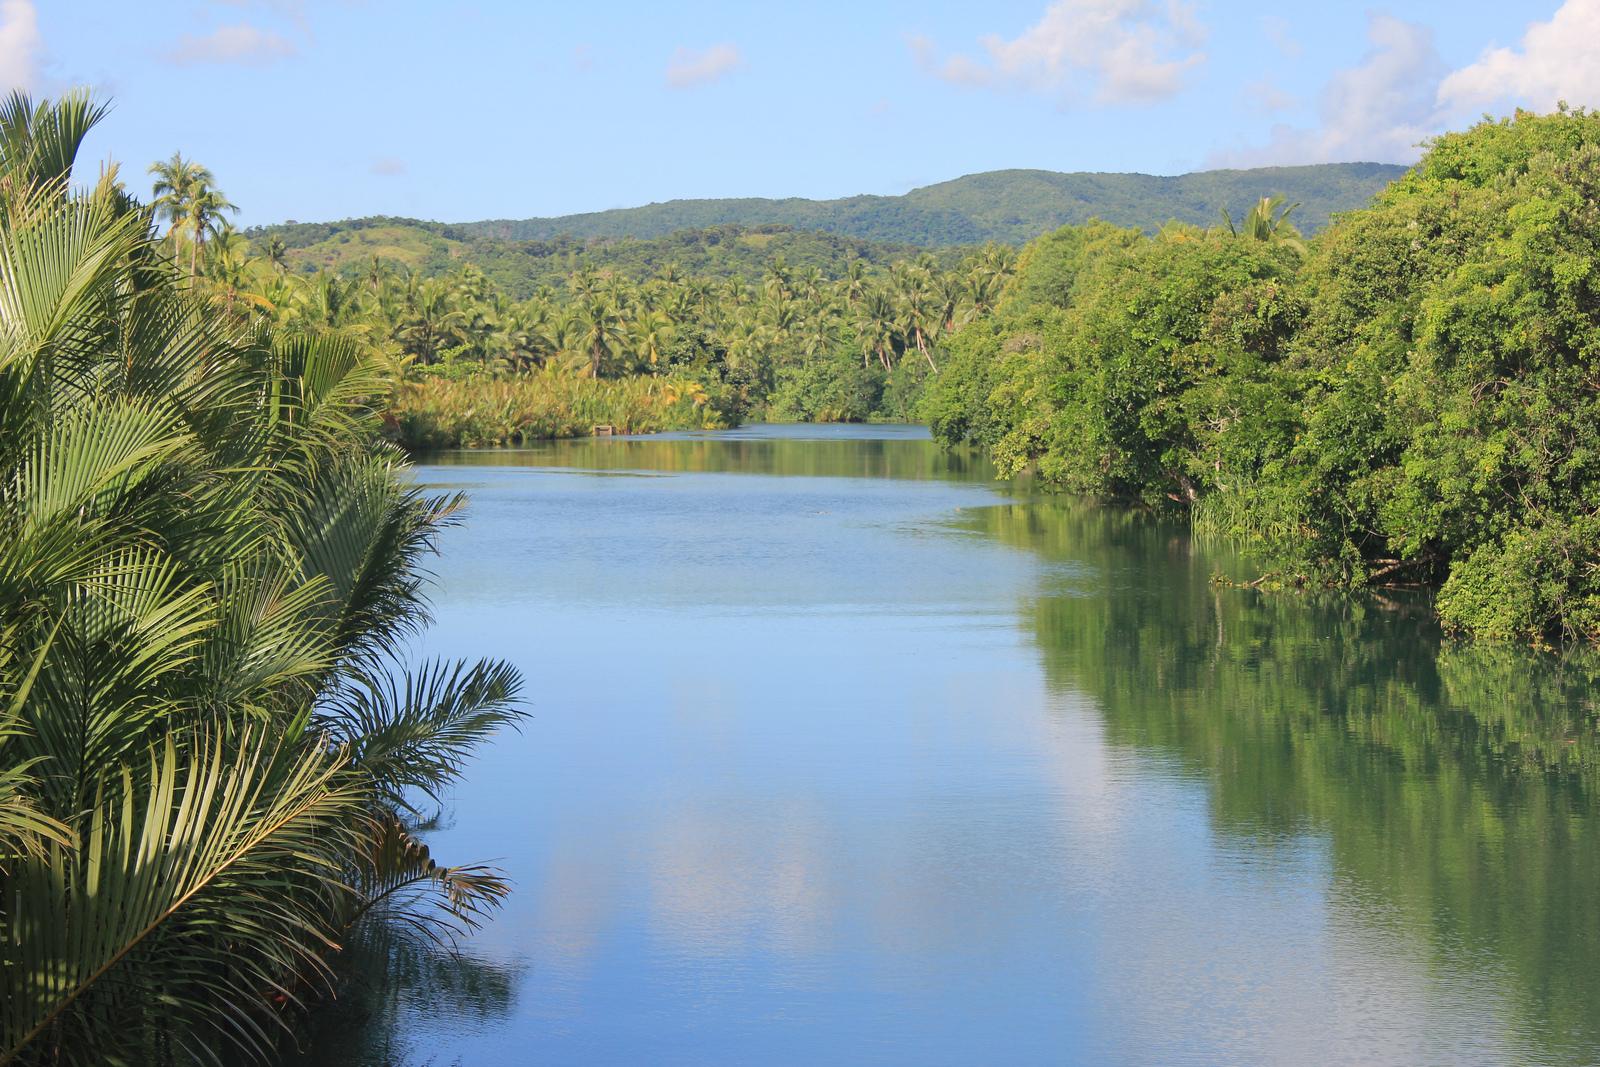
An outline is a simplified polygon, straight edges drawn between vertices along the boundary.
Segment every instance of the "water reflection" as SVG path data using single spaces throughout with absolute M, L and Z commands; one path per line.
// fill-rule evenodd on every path
M 1593 818 L 1596 778 L 1596 666 L 1592 656 L 1542 657 L 1507 648 L 1446 646 L 1432 629 L 1421 597 L 1315 598 L 1219 589 L 1209 579 L 1230 560 L 1194 549 L 1179 531 L 1143 515 L 1097 511 L 1058 502 L 982 509 L 967 516 L 971 527 L 1054 560 L 1097 560 L 1100 580 L 1049 582 L 1023 609 L 1054 688 L 1094 698 L 1112 742 L 1169 755 L 1208 784 L 1208 824 L 1251 857 L 1274 853 L 1312 835 L 1327 842 L 1334 896 L 1343 920 L 1404 941 L 1408 967 L 1433 980 L 1453 980 L 1454 1024 L 1466 1031 L 1480 1026 L 1492 995 L 1512 1058 L 1592 1063 L 1600 1046 L 1600 912 L 1592 890 L 1600 881 L 1600 829 Z
M 994 477 L 993 467 L 978 451 L 970 449 L 943 450 L 933 447 L 926 428 L 900 425 L 862 426 L 755 426 L 733 431 L 686 432 L 633 437 L 591 438 L 537 442 L 525 447 L 453 451 L 431 456 L 429 461 L 440 466 L 497 466 L 664 473 L 730 473 L 838 478 L 936 479 L 987 482 Z
M 1443 647 L 1418 599 L 1319 600 L 1217 588 L 1210 575 L 1248 568 L 1148 516 L 1007 495 L 973 457 L 948 457 L 904 429 L 756 430 L 735 435 L 560 443 L 532 450 L 454 455 L 423 476 L 470 490 L 473 511 L 446 543 L 432 653 L 510 656 L 534 681 L 536 719 L 487 753 L 459 794 L 440 852 L 500 860 L 519 884 L 505 915 L 466 946 L 473 961 L 505 979 L 474 1008 L 402 994 L 375 1013 L 369 1044 L 398 1062 L 903 1063 L 1586 1063 L 1600 1055 L 1595 804 L 1594 677 L 1586 663 Z
M 402 1021 L 422 1013 L 450 1018 L 454 1026 L 466 1028 L 506 1018 L 513 1000 L 519 969 L 496 964 L 400 928 L 376 928 L 348 946 L 336 965 L 341 984 L 339 997 L 318 1007 L 293 1042 L 301 1050 L 284 1057 L 283 1067 L 311 1067 L 336 1064 L 346 1067 L 390 1067 L 397 1064 L 461 1063 L 459 1057 L 440 1056 L 440 1051 L 410 1034 Z

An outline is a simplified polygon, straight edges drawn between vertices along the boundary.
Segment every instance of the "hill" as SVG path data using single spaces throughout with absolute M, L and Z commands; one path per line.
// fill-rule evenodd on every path
M 511 296 L 524 299 L 543 285 L 558 286 L 573 272 L 585 268 L 611 271 L 638 281 L 657 276 L 671 264 L 684 276 L 757 279 L 778 256 L 799 272 L 817 267 L 829 278 L 839 277 L 852 259 L 880 267 L 930 251 L 914 245 L 871 241 L 830 233 L 802 231 L 783 226 L 717 226 L 676 232 L 653 238 L 582 239 L 564 235 L 545 240 L 511 241 L 473 234 L 469 228 L 407 219 L 378 217 L 329 223 L 291 223 L 246 231 L 253 240 L 275 235 L 286 243 L 290 268 L 305 273 L 320 269 L 347 272 L 363 268 L 375 257 L 404 264 L 424 275 L 435 275 L 463 265 L 475 266 Z M 939 259 L 955 259 L 956 250 L 935 250 Z
M 1009 170 L 972 175 L 895 196 L 861 196 L 829 201 L 782 199 L 681 200 L 635 208 L 555 218 L 449 224 L 379 216 L 328 223 L 289 223 L 249 230 L 249 237 L 277 236 L 287 244 L 290 266 L 299 271 L 360 269 L 376 255 L 431 276 L 470 263 L 514 297 L 526 297 L 543 285 L 558 285 L 574 271 L 588 266 L 643 280 L 673 263 L 685 275 L 757 278 L 778 255 L 799 271 L 815 267 L 836 278 L 853 258 L 878 266 L 934 249 L 941 258 L 954 258 L 957 249 L 989 241 L 1019 245 L 1057 227 L 1098 217 L 1117 224 L 1153 229 L 1172 219 L 1204 225 L 1216 224 L 1223 206 L 1239 218 L 1263 195 L 1281 195 L 1301 205 L 1292 220 L 1308 234 L 1324 226 L 1332 213 L 1359 208 L 1405 168 L 1381 164 L 1335 164 L 1315 166 L 1212 171 L 1169 177 L 1132 174 L 1069 174 L 1032 170 Z
M 1211 225 L 1225 207 L 1237 218 L 1262 196 L 1281 195 L 1301 205 L 1294 220 L 1308 234 L 1323 227 L 1332 213 L 1358 208 L 1406 169 L 1390 164 L 1353 163 L 1199 172 L 1172 177 L 1118 173 L 1061 173 L 1038 170 L 1007 170 L 975 174 L 893 196 L 864 195 L 832 200 L 742 198 L 671 201 L 640 207 L 558 217 L 466 223 L 455 228 L 465 234 L 511 240 L 548 239 L 562 234 L 578 238 L 659 237 L 681 230 L 727 225 L 775 224 L 872 240 L 936 247 L 998 241 L 1017 245 L 1063 225 L 1098 218 L 1121 225 L 1154 228 L 1171 219 Z

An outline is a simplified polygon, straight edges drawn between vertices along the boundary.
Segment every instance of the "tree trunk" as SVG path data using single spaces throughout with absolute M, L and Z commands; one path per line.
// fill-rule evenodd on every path
M 937 374 L 937 368 L 931 355 L 930 351 L 926 345 L 922 331 L 918 327 L 914 329 L 914 335 L 919 349 L 923 355 L 933 373 Z

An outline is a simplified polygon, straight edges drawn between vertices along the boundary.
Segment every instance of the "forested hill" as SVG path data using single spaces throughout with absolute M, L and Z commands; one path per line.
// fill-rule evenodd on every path
M 389 265 L 402 265 L 428 278 L 472 266 L 513 297 L 524 300 L 543 286 L 560 287 L 569 276 L 584 269 L 605 270 L 636 281 L 668 275 L 723 280 L 758 280 L 778 259 L 799 272 L 816 269 L 829 279 L 840 277 L 854 259 L 877 268 L 927 252 L 923 248 L 779 226 L 721 226 L 679 231 L 653 238 L 582 238 L 565 235 L 547 239 L 514 241 L 473 234 L 465 227 L 397 218 L 376 217 L 329 223 L 290 223 L 247 231 L 247 235 L 264 243 L 274 237 L 284 244 L 284 262 L 297 273 L 306 274 L 325 269 L 346 275 L 369 270 L 375 258 Z M 954 262 L 961 254 L 953 249 L 934 251 L 937 258 Z
M 1301 205 L 1294 215 L 1295 224 L 1307 234 L 1323 228 L 1331 214 L 1364 206 L 1377 191 L 1404 172 L 1404 167 L 1369 162 L 1291 167 L 1206 171 L 1170 177 L 1123 173 L 1062 173 L 1038 170 L 1006 170 L 976 174 L 913 190 L 902 196 L 863 195 L 834 200 L 744 198 L 684 200 L 563 217 L 475 222 L 453 227 L 465 234 L 513 240 L 548 239 L 562 234 L 578 238 L 658 237 L 682 230 L 728 225 L 782 225 L 872 240 L 934 247 L 998 241 L 1018 245 L 1060 226 L 1099 218 L 1115 224 L 1153 229 L 1172 219 L 1203 225 L 1215 223 L 1224 207 L 1238 218 L 1263 196 L 1282 196 Z

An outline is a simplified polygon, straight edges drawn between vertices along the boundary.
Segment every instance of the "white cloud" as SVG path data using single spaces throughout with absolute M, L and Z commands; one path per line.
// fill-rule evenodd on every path
M 1274 48 L 1287 58 L 1297 58 L 1305 51 L 1299 41 L 1293 37 L 1289 21 L 1281 16 L 1269 15 L 1262 18 L 1262 31 Z
M 408 173 L 408 165 L 405 160 L 395 157 L 381 157 L 373 161 L 370 170 L 375 175 L 389 177 L 403 176 Z
M 1254 108 L 1264 113 L 1271 114 L 1292 109 L 1299 104 L 1298 98 L 1284 91 L 1269 79 L 1264 78 L 1243 87 L 1241 94 Z
M 1180 92 L 1186 73 L 1206 60 L 1201 48 L 1207 33 L 1185 0 L 1054 0 L 1037 24 L 1012 40 L 991 34 L 980 41 L 985 55 L 978 59 L 959 53 L 940 60 L 931 41 L 913 37 L 912 49 L 926 70 L 951 83 L 970 87 L 1015 88 L 1071 96 L 1087 94 L 1099 103 L 1153 103 Z
M 1548 111 L 1563 99 L 1579 105 L 1600 105 L 1600 0 L 1566 0 L 1549 21 L 1528 25 L 1519 49 L 1503 48 L 1488 49 L 1475 63 L 1451 73 L 1438 87 L 1438 103 L 1456 112 L 1487 104 L 1512 103 Z
M 204 35 L 185 34 L 180 37 L 175 48 L 166 53 L 164 58 L 169 62 L 181 66 L 203 64 L 265 65 L 294 56 L 297 50 L 293 42 L 279 33 L 246 24 L 239 24 L 220 27 Z
M 730 43 L 721 43 L 700 51 L 680 47 L 669 62 L 665 76 L 667 84 L 674 88 L 688 88 L 713 83 L 744 65 L 739 48 Z
M 1313 129 L 1276 126 L 1267 145 L 1218 155 L 1212 162 L 1235 166 L 1346 161 L 1412 162 L 1419 154 L 1419 143 L 1436 133 L 1444 119 L 1434 99 L 1443 69 L 1429 29 L 1381 13 L 1368 16 L 1369 51 L 1359 65 L 1336 72 L 1322 91 L 1318 105 L 1319 125 Z
M 26 89 L 35 87 L 38 83 L 42 44 L 35 7 L 31 0 L 0 0 L 0 92 L 18 88 Z
M 306 0 L 209 0 L 212 5 L 241 10 L 257 8 L 270 12 L 290 20 L 303 30 L 309 30 Z

